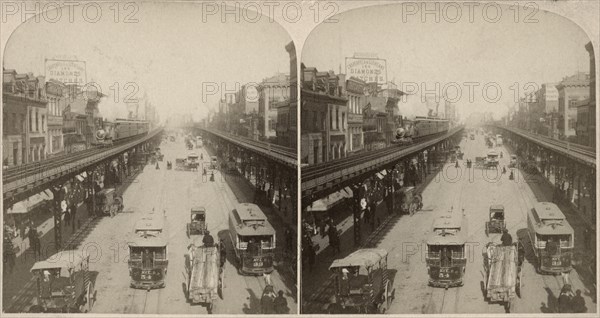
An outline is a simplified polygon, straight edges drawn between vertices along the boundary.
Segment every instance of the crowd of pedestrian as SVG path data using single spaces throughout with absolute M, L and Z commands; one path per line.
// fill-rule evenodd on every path
M 581 294 L 582 294 L 581 290 L 577 289 L 575 293 L 573 293 L 571 284 L 564 284 L 562 289 L 558 298 L 558 313 L 583 313 L 587 312 L 587 308 L 585 304 L 585 300 Z

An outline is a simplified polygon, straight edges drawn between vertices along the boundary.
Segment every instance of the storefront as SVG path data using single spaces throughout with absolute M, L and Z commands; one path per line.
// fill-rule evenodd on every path
M 26 227 L 32 222 L 35 227 L 39 226 L 49 218 L 53 216 L 50 208 L 53 198 L 53 193 L 49 190 L 45 190 L 13 205 L 7 209 L 5 211 L 3 219 L 5 228 L 7 228 L 11 230 L 13 238 L 19 236 L 24 237 Z

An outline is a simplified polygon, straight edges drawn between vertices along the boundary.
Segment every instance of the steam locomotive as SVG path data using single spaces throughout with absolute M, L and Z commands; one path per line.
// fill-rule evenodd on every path
M 105 121 L 101 121 L 97 123 L 97 129 L 95 135 L 95 146 L 109 146 L 127 139 L 144 135 L 148 133 L 150 127 L 149 122 L 144 120 L 124 119 L 115 119 L 115 122 Z
M 413 121 L 404 120 L 404 127 L 397 128 L 395 139 L 392 143 L 402 145 L 412 144 L 414 140 L 428 136 L 446 132 L 449 130 L 449 121 L 444 119 L 417 116 Z

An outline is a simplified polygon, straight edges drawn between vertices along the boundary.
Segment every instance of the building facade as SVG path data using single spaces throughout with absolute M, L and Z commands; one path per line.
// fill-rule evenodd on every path
M 277 114 L 276 135 L 277 143 L 297 150 L 297 114 L 298 100 L 297 96 L 298 92 L 297 85 L 298 85 L 297 70 L 297 59 L 295 46 L 293 42 L 289 42 L 285 48 L 288 53 L 290 58 L 289 97 L 288 101 L 277 103 Z
M 351 153 L 360 151 L 364 149 L 363 116 L 363 109 L 365 102 L 365 90 L 366 82 L 354 77 L 351 77 L 345 81 L 344 94 L 348 101 L 348 134 L 347 138 L 348 142 L 348 152 Z
M 596 110 L 595 112 L 596 104 L 596 97 L 595 99 L 596 92 L 595 63 L 595 59 L 593 47 L 591 42 L 589 42 L 585 47 L 589 54 L 590 58 L 590 73 L 589 77 L 590 81 L 589 88 L 589 98 L 581 102 L 577 105 L 577 122 L 576 126 L 577 142 L 580 144 L 595 148 L 596 142 Z
M 66 106 L 65 89 L 65 85 L 62 83 L 55 80 L 51 80 L 46 83 L 45 88 L 46 98 L 48 102 L 47 106 L 48 118 L 48 130 L 47 134 L 48 146 L 48 155 L 55 155 L 64 151 L 63 122 L 63 111 Z
M 316 68 L 312 67 L 307 68 L 302 65 L 301 78 L 302 85 L 301 126 L 301 163 L 308 164 L 314 164 L 346 157 L 347 153 L 347 134 L 348 130 L 347 113 L 347 105 L 348 99 L 342 96 L 341 92 L 340 77 L 330 72 L 318 72 Z
M 589 98 L 590 75 L 585 73 L 580 72 L 576 74 L 565 78 L 556 86 L 559 96 L 558 105 L 558 111 L 561 117 L 559 124 L 560 138 L 563 139 L 573 139 L 576 135 L 577 108 L 578 102 Z
M 278 105 L 285 101 L 289 100 L 290 86 L 290 77 L 286 74 L 280 73 L 265 79 L 260 83 L 259 96 L 259 114 L 261 118 L 260 130 L 259 132 L 261 139 L 273 142 L 276 140 L 276 129 L 278 117 L 277 113 Z

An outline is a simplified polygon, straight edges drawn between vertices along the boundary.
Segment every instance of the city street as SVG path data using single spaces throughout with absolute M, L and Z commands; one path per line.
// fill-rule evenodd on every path
M 158 171 L 154 165 L 147 165 L 142 173 L 135 178 L 123 194 L 125 209 L 114 218 L 103 217 L 79 247 L 90 255 L 90 270 L 97 273 L 95 284 L 97 299 L 92 311 L 96 313 L 159 314 L 206 314 L 206 308 L 187 303 L 184 291 L 184 258 L 189 242 L 185 229 L 190 217 L 190 207 L 195 206 L 204 206 L 207 211 L 207 221 L 208 229 L 213 236 L 225 239 L 228 246 L 228 261 L 225 267 L 225 276 L 223 298 L 215 303 L 213 313 L 224 314 L 254 314 L 259 313 L 260 298 L 265 284 L 264 277 L 248 276 L 240 276 L 232 264 L 234 253 L 229 242 L 228 229 L 228 218 L 229 212 L 237 202 L 236 195 L 217 171 L 214 182 L 210 182 L 207 176 L 202 177 L 202 167 L 196 171 L 179 171 L 166 169 L 166 161 L 175 162 L 175 158 L 187 156 L 188 152 L 183 142 L 173 142 L 165 141 L 160 147 L 165 156 Z M 128 255 L 128 243 L 134 238 L 133 229 L 136 221 L 150 214 L 160 217 L 164 210 L 165 232 L 168 239 L 168 269 L 165 288 L 147 291 L 129 288 Z M 282 278 L 276 269 L 271 275 L 271 280 L 276 292 L 282 290 L 287 299 L 290 312 L 295 312 L 295 285 L 287 286 L 285 282 L 295 281 L 295 277 Z M 205 149 L 193 149 L 195 153 L 202 154 L 207 162 L 209 157 Z
M 388 268 L 395 270 L 394 284 L 396 298 L 392 303 L 389 313 L 415 314 L 454 313 L 504 313 L 504 307 L 500 304 L 489 304 L 484 301 L 483 290 L 484 273 L 482 252 L 489 241 L 499 242 L 500 234 L 492 234 L 487 238 L 484 231 L 490 204 L 501 204 L 505 205 L 507 227 L 514 240 L 523 235 L 527 220 L 527 212 L 538 200 L 527 183 L 521 179 L 508 181 L 508 173 L 498 178 L 494 170 L 466 169 L 465 160 L 485 155 L 488 150 L 481 135 L 477 135 L 475 140 L 463 139 L 460 145 L 465 154 L 464 160 L 460 160 L 462 175 L 459 179 L 453 164 L 446 164 L 444 170 L 424 191 L 423 195 L 425 204 L 424 208 L 412 217 L 404 218 L 388 233 L 378 246 L 388 251 Z M 463 209 L 468 220 L 466 253 L 467 261 L 463 287 L 446 289 L 429 287 L 424 251 L 426 239 L 431 230 L 433 219 L 436 213 L 445 212 L 453 207 L 455 211 Z M 543 275 L 537 274 L 532 264 L 533 260 L 531 247 L 526 247 L 526 258 L 523 275 L 523 295 L 511 312 L 527 313 L 553 312 L 557 297 L 563 284 L 561 276 Z M 570 276 L 574 290 L 581 289 L 589 312 L 595 312 L 595 306 L 590 295 L 591 286 L 583 283 L 576 272 L 572 271 Z M 496 151 L 502 151 L 504 155 L 500 162 L 500 167 L 507 166 L 510 158 L 506 149 L 502 147 L 496 147 Z M 575 241 L 580 237 L 576 226 L 572 224 L 576 231 Z M 576 243 L 576 249 L 584 244 Z

